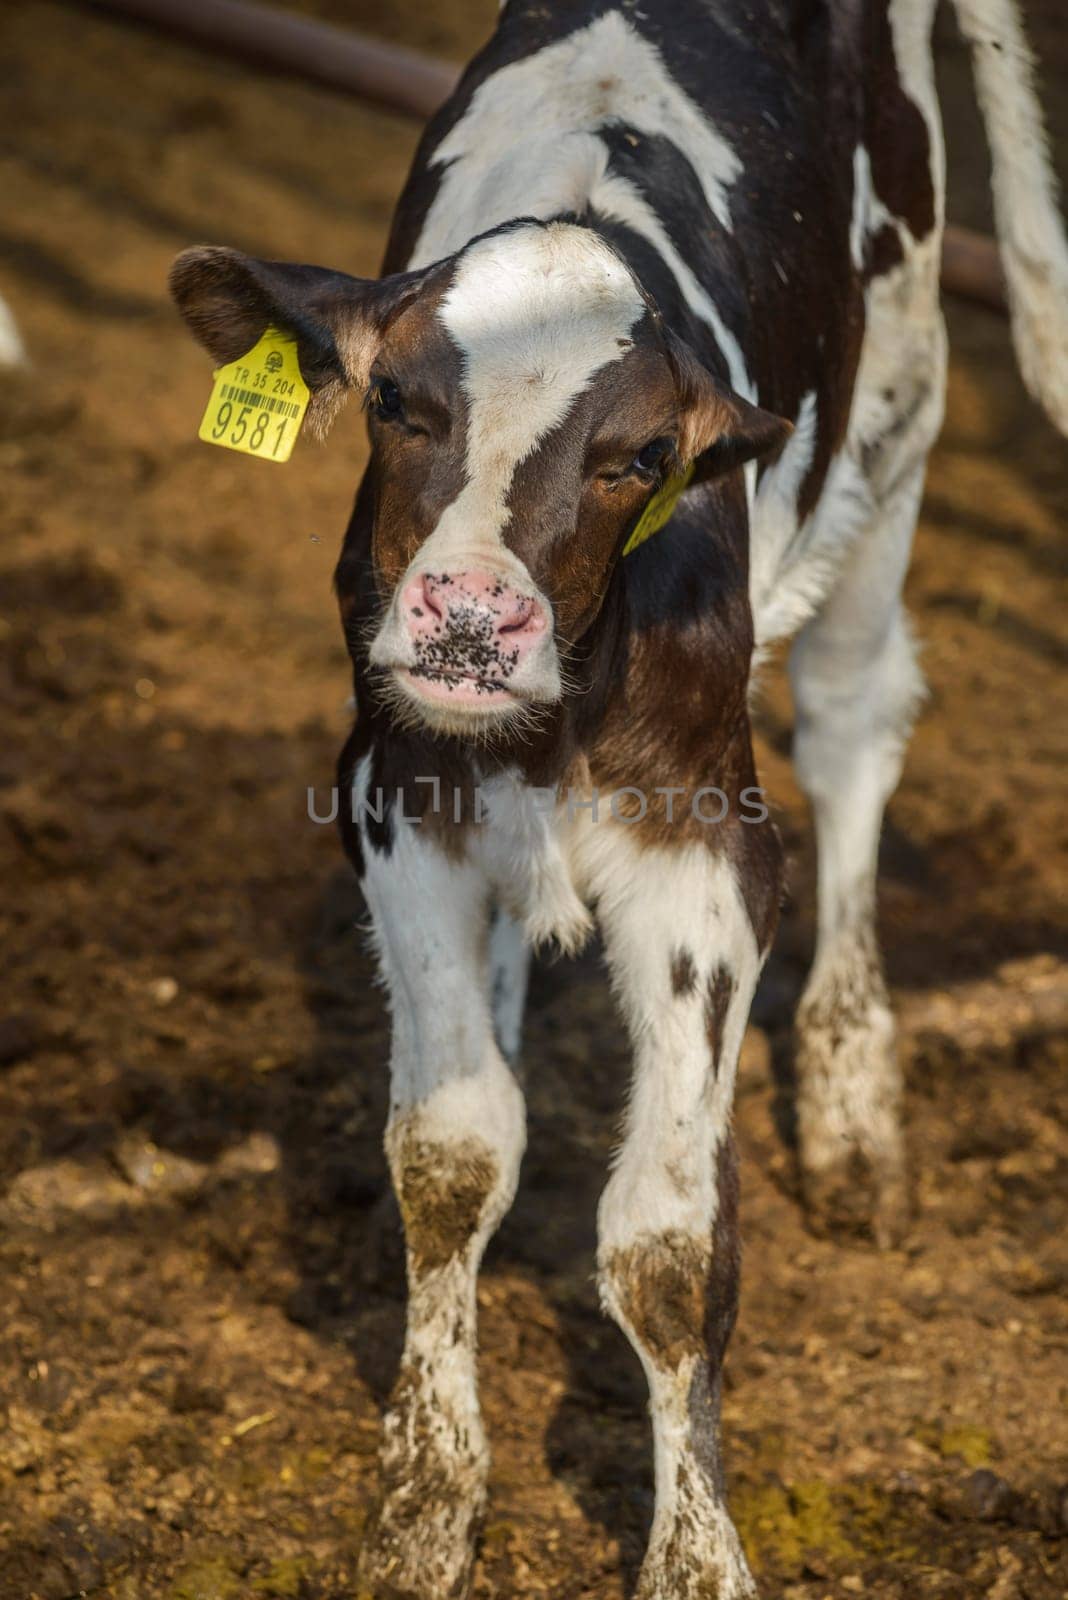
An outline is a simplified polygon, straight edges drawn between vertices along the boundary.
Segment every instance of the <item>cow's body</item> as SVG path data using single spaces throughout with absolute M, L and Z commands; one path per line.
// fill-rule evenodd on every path
M 651 1387 L 657 1506 L 639 1593 L 646 1600 L 743 1596 L 753 1588 L 724 1500 L 717 1433 L 721 1363 L 737 1305 L 737 1187 L 730 1121 L 735 1064 L 780 897 L 779 846 L 755 787 L 747 704 L 754 653 L 792 633 L 798 772 L 814 804 L 820 853 L 819 945 L 798 1025 L 802 1175 L 815 1217 L 846 1207 L 889 1238 L 905 1218 L 899 1075 L 873 929 L 876 844 L 919 688 L 900 598 L 928 450 L 941 420 L 946 348 L 937 296 L 944 167 L 929 48 L 932 0 L 662 0 L 656 5 L 511 1 L 492 40 L 426 134 L 398 211 L 381 286 L 207 254 L 180 272 L 175 288 L 193 324 L 217 354 L 239 353 L 267 314 L 293 329 L 327 394 L 349 382 L 368 389 L 374 449 L 338 566 L 338 589 L 356 671 L 357 721 L 339 770 L 356 798 L 344 832 L 366 892 L 395 1020 L 388 1153 L 407 1234 L 410 1304 L 403 1366 L 386 1424 L 382 1504 L 366 1543 L 362 1573 L 373 1594 L 437 1600 L 463 1591 L 487 1472 L 475 1381 L 475 1280 L 484 1245 L 514 1194 L 524 1139 L 523 1099 L 515 1076 L 529 945 L 548 938 L 573 949 L 597 922 L 636 1056 L 622 1148 L 600 1205 L 598 1269 L 605 1303 L 639 1353 Z M 1009 253 L 1024 369 L 1064 421 L 1063 352 L 1035 345 L 1044 299 L 1068 283 L 1068 264 L 1038 146 L 1021 166 L 1049 250 L 1038 289 Z M 695 472 L 666 527 L 620 558 L 669 459 Z M 1016 27 L 1008 0 L 961 0 L 968 22 Z M 991 133 L 1002 178 L 1018 157 L 1009 120 Z M 236 328 L 220 333 L 231 278 Z
M 798 438 L 754 502 L 751 533 L 753 613 L 759 643 L 795 631 L 827 586 L 826 575 L 900 467 L 901 450 L 928 442 L 938 424 L 943 354 L 937 283 L 943 193 L 941 129 L 925 32 L 925 0 L 814 5 L 768 0 L 754 9 L 693 0 L 646 8 L 580 2 L 576 4 L 507 7 L 497 34 L 426 135 L 394 224 L 385 269 L 393 271 L 442 259 L 475 236 L 519 215 L 585 217 L 625 255 L 668 319 L 735 390 L 799 424 Z M 891 70 L 893 28 L 925 44 L 897 73 Z M 882 328 L 878 306 L 891 298 L 895 297 L 893 330 Z

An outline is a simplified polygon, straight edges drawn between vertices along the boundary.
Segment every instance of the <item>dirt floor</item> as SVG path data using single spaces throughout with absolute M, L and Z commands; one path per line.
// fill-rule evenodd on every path
M 374 1492 L 376 1436 L 403 1329 L 403 1258 L 382 1155 L 387 1027 L 356 926 L 361 906 L 332 829 L 307 819 L 307 786 L 329 787 L 350 687 L 329 577 L 365 448 L 356 414 L 279 472 L 195 441 L 209 371 L 164 300 L 165 269 L 176 249 L 203 238 L 373 273 L 417 130 L 352 103 L 237 69 L 70 6 L 24 2 L 0 18 L 0 280 L 35 358 L 31 382 L 0 381 L 3 542 L 0 552 L 0 900 L 5 998 L 0 1049 L 0 1600 L 350 1598 L 362 1523 Z M 811 944 L 811 844 L 787 760 L 789 704 L 774 672 L 761 716 L 763 776 L 778 802 L 791 860 L 792 898 L 745 1051 L 739 1101 L 746 1262 L 741 1317 L 728 1362 L 725 1427 L 733 1508 L 766 1596 L 1051 1599 L 1068 1593 L 1068 1147 L 1064 1127 L 1064 600 L 1065 448 L 1022 393 L 1000 319 L 954 305 L 949 419 L 933 464 L 910 590 L 931 693 L 886 830 L 881 926 L 903 1031 L 917 1220 L 905 1249 L 889 1254 L 810 1238 L 798 1212 L 783 1071 L 788 1018 Z M 532 1135 L 519 1200 L 490 1253 L 480 1292 L 485 1407 L 495 1459 L 475 1595 L 617 1599 L 631 1592 L 653 1498 L 643 1384 L 621 1336 L 599 1315 L 592 1277 L 592 1224 L 627 1077 L 626 1051 L 593 954 L 537 970 L 527 1040 Z M 335 0 L 310 8 L 461 59 L 491 26 L 492 0 L 394 6 Z M 985 161 L 960 46 L 941 30 L 957 217 L 984 225 Z M 1059 0 L 1028 0 L 1063 152 L 1068 151 L 1068 47 Z

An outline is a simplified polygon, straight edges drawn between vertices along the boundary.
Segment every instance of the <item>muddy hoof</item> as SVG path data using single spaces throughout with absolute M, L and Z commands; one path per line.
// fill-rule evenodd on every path
M 756 1600 L 757 1591 L 737 1533 L 722 1502 L 710 1496 L 708 1483 L 683 1469 L 677 1478 L 675 1502 L 669 1514 L 655 1519 L 647 1554 L 639 1577 L 635 1600 Z
M 410 1503 L 399 1504 L 392 1498 L 383 1503 L 371 1521 L 360 1554 L 357 1572 L 358 1594 L 378 1600 L 463 1600 L 468 1591 L 474 1554 L 475 1532 L 483 1510 L 482 1504 L 470 1511 L 423 1500 L 416 1517 Z
M 817 1236 L 845 1241 L 869 1240 L 882 1250 L 892 1248 L 903 1242 L 911 1217 L 904 1171 L 875 1164 L 860 1151 L 854 1150 L 837 1163 L 814 1170 L 802 1168 L 801 1183 L 807 1225 Z
M 711 1565 L 691 1560 L 683 1548 L 676 1558 L 646 1562 L 642 1569 L 635 1600 L 756 1600 L 757 1590 L 747 1570 L 742 1566 L 731 1565 L 725 1569 L 722 1561 L 718 1559 Z
M 871 1238 L 883 1249 L 899 1242 L 907 1230 L 908 1214 L 902 1115 L 903 1085 L 893 1020 L 874 952 L 853 951 L 856 968 L 845 965 L 821 977 L 816 994 L 805 997 L 798 1013 L 795 1038 L 796 1052 L 798 1133 L 802 1190 L 810 1227 L 822 1235 Z
M 471 1461 L 467 1470 L 445 1472 L 440 1462 L 425 1472 L 417 1465 L 406 1470 L 384 1470 L 384 1493 L 368 1524 L 358 1562 L 357 1585 L 359 1596 L 370 1595 L 376 1600 L 462 1600 L 468 1592 L 477 1531 L 485 1509 L 485 1475 L 480 1462 Z

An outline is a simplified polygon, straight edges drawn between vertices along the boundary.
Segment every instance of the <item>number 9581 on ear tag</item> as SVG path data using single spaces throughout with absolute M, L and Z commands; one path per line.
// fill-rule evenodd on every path
M 245 356 L 214 371 L 214 386 L 197 435 L 202 441 L 282 464 L 290 458 L 311 394 L 301 374 L 295 341 L 269 326 L 255 346 Z

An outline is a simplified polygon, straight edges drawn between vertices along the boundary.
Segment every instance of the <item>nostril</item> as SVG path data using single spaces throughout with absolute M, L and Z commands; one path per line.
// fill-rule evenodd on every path
M 541 608 L 533 598 L 517 596 L 511 612 L 507 619 L 499 624 L 497 632 L 502 635 L 513 633 L 536 633 L 544 627 L 544 616 Z
M 505 634 L 525 630 L 535 606 L 531 599 L 518 598 L 507 620 L 501 622 L 498 627 L 498 633 Z
M 438 602 L 435 596 L 433 585 L 433 579 L 428 575 L 424 575 L 421 581 L 421 601 L 430 615 L 441 621 L 444 617 L 444 608 Z
M 411 624 L 420 629 L 443 619 L 443 608 L 436 598 L 432 579 L 425 575 L 421 575 L 407 584 L 401 593 L 401 608 Z
M 490 571 L 473 570 L 413 574 L 402 586 L 399 608 L 409 635 L 419 643 L 449 639 L 457 650 L 473 648 L 476 642 L 507 638 L 510 652 L 525 649 L 550 625 L 546 608 L 535 595 L 526 594 Z

